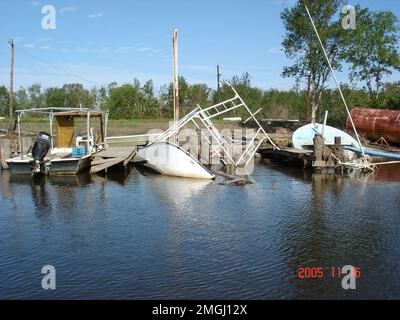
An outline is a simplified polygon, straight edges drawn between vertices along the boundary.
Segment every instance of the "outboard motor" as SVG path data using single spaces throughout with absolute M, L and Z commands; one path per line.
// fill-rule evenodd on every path
M 32 167 L 31 169 L 33 174 L 37 174 L 39 173 L 44 174 L 45 172 L 45 164 L 44 159 L 48 152 L 51 146 L 51 142 L 52 136 L 45 132 L 39 132 L 38 136 L 36 140 L 32 149 L 32 155 L 33 159 L 32 163 Z

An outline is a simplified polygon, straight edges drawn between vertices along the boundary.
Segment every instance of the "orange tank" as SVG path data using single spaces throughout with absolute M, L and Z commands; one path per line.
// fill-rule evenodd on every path
M 375 141 L 382 137 L 384 137 L 389 143 L 400 144 L 400 110 L 379 109 L 361 108 L 356 108 L 351 111 L 351 113 L 354 123 L 359 133 L 368 138 Z M 351 124 L 349 118 L 347 121 L 347 129 L 351 130 Z

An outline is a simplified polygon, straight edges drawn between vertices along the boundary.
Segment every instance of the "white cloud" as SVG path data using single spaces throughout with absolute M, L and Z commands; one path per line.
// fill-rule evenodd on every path
M 28 43 L 23 45 L 25 46 L 23 47 L 28 48 L 34 48 L 36 45 L 33 43 Z
M 148 47 L 141 47 L 134 50 L 137 52 L 146 52 L 152 50 L 152 48 Z
M 51 40 L 50 38 L 39 38 L 35 41 L 40 42 L 47 42 Z
M 132 47 L 126 46 L 121 46 L 123 47 L 119 47 L 116 51 L 116 53 L 125 53 L 132 49 Z
M 39 49 L 46 50 L 53 50 L 53 48 L 49 45 L 42 45 L 44 46 L 40 46 Z
M 69 6 L 71 7 L 66 7 L 62 8 L 59 10 L 61 14 L 69 12 L 76 11 L 77 9 L 77 7 L 73 6 Z
M 31 1 L 30 4 L 31 6 L 36 7 L 40 5 L 42 3 L 39 1 Z
M 90 19 L 97 18 L 101 18 L 104 14 L 104 12 L 100 12 L 96 13 L 93 13 L 88 15 L 88 18 L 92 18 Z
M 72 53 L 73 51 L 74 50 L 67 48 L 63 47 L 59 49 L 60 52 L 67 53 Z
M 87 48 L 83 47 L 77 47 L 77 51 L 83 53 L 88 53 L 89 51 Z

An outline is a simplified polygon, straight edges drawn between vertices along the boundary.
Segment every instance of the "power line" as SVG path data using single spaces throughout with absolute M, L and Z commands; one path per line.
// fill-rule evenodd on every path
M 99 86 L 99 84 L 83 77 L 77 74 L 71 72 L 60 67 L 50 63 L 28 52 L 27 51 L 20 48 L 16 48 L 17 51 L 21 52 L 26 54 L 32 58 L 37 60 L 44 64 L 45 64 L 51 67 L 59 70 L 65 73 L 84 81 L 88 82 L 97 86 Z

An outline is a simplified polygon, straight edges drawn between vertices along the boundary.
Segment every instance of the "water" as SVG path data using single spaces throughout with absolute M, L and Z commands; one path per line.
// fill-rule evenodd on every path
M 2 172 L 0 188 L 0 299 L 57 299 L 61 298 L 76 299 L 257 299 L 400 298 L 400 170 L 395 166 L 381 169 L 378 175 L 366 177 L 348 177 L 307 173 L 300 169 L 258 164 L 252 177 L 255 183 L 244 187 L 225 186 L 214 182 L 165 177 L 156 175 L 143 175 L 134 169 L 127 175 L 105 177 L 50 177 L 39 183 L 34 183 L 24 177 L 10 177 L 7 172 Z M 361 268 L 361 278 L 356 280 L 356 290 L 344 290 L 339 279 L 330 277 L 331 267 L 353 265 Z M 57 290 L 46 291 L 41 288 L 42 267 L 49 264 L 56 268 Z M 323 279 L 298 279 L 297 272 L 301 266 L 324 267 L 325 273 Z

